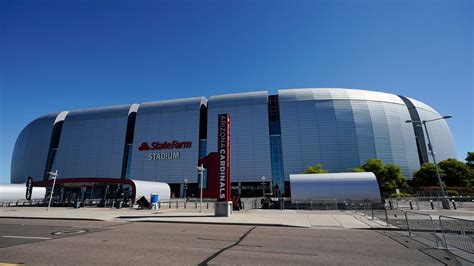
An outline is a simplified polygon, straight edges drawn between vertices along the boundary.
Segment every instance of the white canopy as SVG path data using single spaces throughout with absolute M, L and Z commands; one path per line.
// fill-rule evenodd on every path
M 136 199 L 138 199 L 143 196 L 149 201 L 150 201 L 150 195 L 153 194 L 158 194 L 160 200 L 169 200 L 170 198 L 170 194 L 171 194 L 169 185 L 167 183 L 159 182 L 142 181 L 136 180 L 132 180 L 134 183 L 136 187 Z
M 318 200 L 336 200 L 338 203 L 354 201 L 360 201 L 381 202 L 381 198 L 378 183 L 375 176 L 372 172 L 351 172 L 349 173 L 336 173 L 314 174 L 298 174 L 290 175 L 291 196 L 292 204 L 297 202 L 301 203 Z
M 24 183 L 22 184 L 0 184 L 0 201 L 4 201 L 13 200 L 11 201 L 20 200 L 26 200 L 26 184 Z M 43 187 L 34 187 L 33 186 L 31 199 L 44 199 L 46 191 L 47 190 Z

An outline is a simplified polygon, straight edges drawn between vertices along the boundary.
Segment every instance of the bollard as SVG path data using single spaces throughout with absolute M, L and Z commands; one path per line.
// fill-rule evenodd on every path
M 296 209 L 299 210 L 298 201 L 296 201 Z
M 431 209 L 434 210 L 434 205 L 432 200 L 430 200 Z
M 171 209 L 171 199 L 169 202 L 169 209 Z
M 179 203 L 177 199 L 176 201 L 176 207 L 178 210 L 179 207 Z
M 158 204 L 158 208 L 161 209 L 161 201 L 159 201 Z
M 455 210 L 457 210 L 456 204 L 454 200 L 452 200 L 453 208 Z
M 413 208 L 411 200 L 409 200 L 410 210 L 413 210 Z
M 195 202 L 195 209 L 197 209 L 197 199 Z
M 209 209 L 209 201 L 206 202 L 207 204 L 206 208 Z
M 393 209 L 393 205 L 392 200 L 389 200 L 389 207 L 392 211 Z
M 310 200 L 310 209 L 312 210 L 313 209 L 312 206 L 312 200 Z
M 184 203 L 184 209 L 186 209 L 187 205 L 187 200 L 185 200 Z

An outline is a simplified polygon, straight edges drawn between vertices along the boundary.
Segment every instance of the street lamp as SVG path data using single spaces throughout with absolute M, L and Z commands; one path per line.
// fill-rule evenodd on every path
M 198 166 L 197 169 L 199 173 L 200 179 L 200 213 L 202 213 L 202 201 L 203 195 L 202 197 L 203 191 L 203 173 L 205 169 L 204 168 L 202 164 L 200 165 L 202 166 Z
M 262 183 L 262 194 L 264 198 L 265 196 L 265 181 L 266 177 L 264 176 L 261 177 Z
M 58 174 L 58 170 L 54 171 L 56 172 L 47 172 L 47 174 L 49 174 L 53 179 L 53 184 L 48 205 L 47 210 L 49 210 L 51 204 L 52 198 L 54 192 L 55 184 Z
M 441 188 L 442 196 L 442 201 L 443 209 L 450 209 L 450 206 L 443 187 L 440 175 L 439 170 L 436 159 L 435 154 L 433 147 L 426 124 L 429 122 L 431 122 L 444 119 L 448 119 L 452 117 L 453 116 L 444 116 L 442 117 L 441 117 L 429 120 L 418 121 L 410 120 L 406 120 L 406 123 L 423 124 L 427 137 L 428 143 L 428 147 L 433 159 L 433 163 L 435 164 L 436 173 L 440 188 Z
M 186 193 L 188 185 L 188 180 L 186 177 L 184 180 L 184 198 L 186 202 Z

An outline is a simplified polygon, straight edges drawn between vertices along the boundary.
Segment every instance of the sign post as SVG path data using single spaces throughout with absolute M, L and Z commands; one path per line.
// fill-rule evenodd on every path
M 218 137 L 217 150 L 219 158 L 219 185 L 218 198 L 216 204 L 215 212 L 215 216 L 224 216 L 228 217 L 231 213 L 232 209 L 231 194 L 230 164 L 230 118 L 229 114 L 218 114 Z
M 202 213 L 202 204 L 203 194 L 202 196 L 203 192 L 203 174 L 205 169 L 202 164 L 201 164 L 197 169 L 199 173 L 200 179 L 200 213 Z

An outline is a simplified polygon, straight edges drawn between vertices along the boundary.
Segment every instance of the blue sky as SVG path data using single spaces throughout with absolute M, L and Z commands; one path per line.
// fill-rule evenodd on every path
M 441 113 L 453 115 L 449 122 L 456 142 L 459 159 L 464 159 L 466 152 L 473 150 L 473 20 L 474 8 L 471 0 L 431 1 L 343 1 L 104 1 L 21 1 L 5 0 L 0 2 L 0 183 L 9 182 L 11 156 L 16 138 L 24 126 L 37 117 L 50 112 L 176 98 L 262 90 L 274 92 L 278 89 L 308 87 L 342 87 L 375 90 L 405 95 L 429 104 Z

